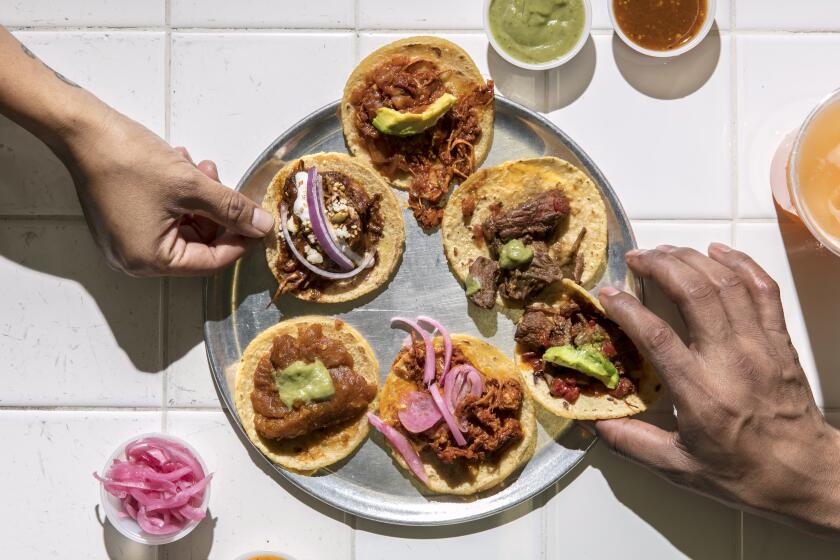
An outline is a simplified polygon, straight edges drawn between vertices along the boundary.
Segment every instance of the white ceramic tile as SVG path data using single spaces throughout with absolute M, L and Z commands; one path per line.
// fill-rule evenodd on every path
M 588 454 L 585 464 L 559 483 L 560 489 L 547 505 L 547 544 L 545 558 L 650 558 L 663 559 L 684 558 L 722 560 L 738 558 L 738 539 L 739 515 L 737 511 L 673 485 L 650 472 L 611 453 L 601 443 Z
M 789 30 L 840 30 L 840 4 L 833 0 L 798 0 L 793 4 L 785 0 L 737 0 L 736 23 L 738 29 L 766 29 Z
M 593 14 L 593 29 L 612 29 L 612 23 L 609 14 L 608 3 L 614 0 L 595 0 L 591 2 Z M 716 23 L 719 28 L 725 30 L 731 28 L 731 9 L 730 0 L 717 0 L 716 5 Z
M 536 110 L 541 110 L 545 104 L 545 73 L 528 71 L 517 68 L 500 57 L 492 48 L 482 32 L 466 32 L 462 33 L 438 33 L 434 35 L 453 42 L 462 47 L 474 61 L 482 74 L 493 79 L 497 93 Z M 361 33 L 359 39 L 359 61 L 374 50 L 391 42 L 415 34 L 407 32 L 392 33 Z
M 840 260 L 823 249 L 818 248 L 816 242 L 798 222 L 782 219 L 780 224 L 737 224 L 735 234 L 737 247 L 751 255 L 780 285 L 788 328 L 818 403 L 827 408 L 840 408 L 840 357 L 837 352 L 837 318 L 840 314 L 840 301 L 833 290 L 840 282 Z
M 837 61 L 840 57 L 840 37 L 832 35 L 746 35 L 737 38 L 738 87 L 739 216 L 752 218 L 775 216 L 769 182 L 770 162 L 779 144 L 786 135 L 799 127 L 809 112 L 819 100 L 838 87 L 836 76 Z
M 729 38 L 713 34 L 690 53 L 673 60 L 659 60 L 639 55 L 612 36 L 598 35 L 571 64 L 549 73 L 548 108 L 552 109 L 549 117 L 589 153 L 614 187 L 631 217 L 635 219 L 696 219 L 727 218 L 731 217 L 730 98 L 730 57 Z
M 167 349 L 167 401 L 170 406 L 179 407 L 219 407 L 220 403 L 211 376 L 203 340 L 203 279 L 191 278 L 169 279 L 168 286 L 169 293 L 168 314 L 169 319 Z
M 293 28 L 352 28 L 354 23 L 354 2 L 347 0 L 320 0 L 309 2 L 278 2 L 270 0 L 250 0 L 246 2 L 232 2 L 225 0 L 171 0 L 171 26 L 176 27 L 200 27 Z
M 728 223 L 716 222 L 705 223 L 699 222 L 682 223 L 678 222 L 641 222 L 637 221 L 632 223 L 638 246 L 642 248 L 650 249 L 662 244 L 690 247 L 705 253 L 710 243 L 714 242 L 731 243 L 732 226 Z
M 397 557 L 402 560 L 453 559 L 481 558 L 486 560 L 531 559 L 541 558 L 542 511 L 538 508 L 531 510 L 532 504 L 527 503 L 503 514 L 483 521 L 459 527 L 425 528 L 397 527 L 371 523 L 363 520 L 357 521 L 355 539 L 355 558 L 369 560 L 389 560 Z
M 424 2 L 396 2 L 392 0 L 358 0 L 358 8 L 359 28 L 367 29 L 482 29 L 482 18 L 483 0 L 428 0 Z
M 108 103 L 159 134 L 164 133 L 164 79 L 165 75 L 164 38 L 163 33 L 107 32 L 17 32 L 16 37 L 54 68 L 94 93 Z M 69 174 L 47 147 L 27 132 L 4 118 L 0 117 L 0 200 L 0 214 L 82 214 Z
M 71 221 L 0 221 L 0 293 L 0 353 L 3 372 L 16 372 L 15 383 L 6 383 L 0 394 L 0 403 L 7 405 L 97 405 L 160 406 L 162 377 L 158 372 L 160 367 L 159 320 L 160 280 L 130 278 L 108 268 L 99 250 L 94 244 L 84 223 L 75 219 Z
M 0 10 L 3 25 L 32 27 L 47 26 L 70 26 L 74 27 L 85 26 L 120 27 L 163 25 L 165 20 L 165 0 L 97 0 L 75 1 L 47 0 L 0 0 Z
M 99 506 L 99 485 L 92 475 L 94 471 L 99 472 L 115 448 L 125 440 L 143 433 L 161 431 L 161 416 L 160 412 L 136 412 L 0 411 L 0 437 L 9 451 L 4 454 L 0 491 L 4 497 L 0 504 L 0 538 L 3 558 L 110 558 L 116 560 L 154 560 L 154 549 L 131 543 L 108 524 L 102 525 L 105 517 Z
M 743 560 L 786 560 L 794 558 L 806 558 L 810 560 L 835 560 L 840 554 L 840 545 L 836 541 L 816 537 L 779 523 L 761 518 L 748 514 L 744 514 L 743 535 Z
M 339 99 L 346 79 L 354 65 L 354 36 L 349 33 L 255 33 L 174 33 L 172 52 L 172 99 L 171 136 L 173 144 L 187 145 L 195 159 L 213 159 L 217 162 L 222 182 L 233 186 L 248 167 L 269 143 L 293 124 L 324 104 Z
M 335 560 L 349 560 L 351 556 L 351 528 L 343 520 L 343 514 L 295 491 L 293 496 L 289 491 L 290 485 L 271 474 L 262 457 L 249 452 L 248 444 L 240 440 L 223 412 L 171 411 L 167 415 L 167 431 L 185 439 L 195 446 L 214 475 L 209 509 L 212 522 L 203 524 L 191 535 L 182 541 L 162 548 L 161 559 L 203 558 L 230 560 L 250 550 L 273 550 L 291 555 L 301 560 L 324 558 Z

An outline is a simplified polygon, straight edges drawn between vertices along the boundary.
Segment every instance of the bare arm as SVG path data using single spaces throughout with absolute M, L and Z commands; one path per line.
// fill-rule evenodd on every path
M 185 149 L 175 149 L 141 125 L 116 111 L 88 92 L 46 65 L 7 31 L 0 26 L 0 112 L 34 134 L 52 149 L 70 170 L 92 234 L 113 266 L 134 275 L 189 275 L 209 273 L 230 264 L 243 254 L 250 238 L 261 237 L 273 227 L 273 218 L 246 197 L 220 185 L 214 163 L 207 161 L 194 165 Z
M 668 326 L 629 295 L 612 289 L 601 290 L 601 300 L 610 315 L 621 325 L 655 367 L 670 390 L 677 413 L 678 429 L 671 433 L 637 419 L 601 421 L 595 425 L 601 436 L 617 451 L 673 481 L 724 502 L 823 535 L 840 537 L 840 432 L 828 425 L 819 411 L 787 331 L 777 284 L 749 256 L 719 244 L 711 245 L 708 257 L 692 249 L 663 246 L 651 251 L 628 253 L 627 263 L 639 276 L 654 280 L 679 307 L 690 333 L 687 346 Z

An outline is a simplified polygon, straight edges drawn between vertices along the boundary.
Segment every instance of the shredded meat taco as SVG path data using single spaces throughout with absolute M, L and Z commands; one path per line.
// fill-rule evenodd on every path
M 532 401 L 511 361 L 495 348 L 484 342 L 466 335 L 449 335 L 444 331 L 433 339 L 425 332 L 422 339 L 415 330 L 396 358 L 382 390 L 378 417 L 370 415 L 371 423 L 383 433 L 391 446 L 397 463 L 411 471 L 415 478 L 435 493 L 469 495 L 488 489 L 502 482 L 532 456 L 536 442 L 536 418 Z
M 467 53 L 449 41 L 433 37 L 413 37 L 392 43 L 374 52 L 362 61 L 348 79 L 342 99 L 341 116 L 345 137 L 351 153 L 370 164 L 394 185 L 408 190 L 410 207 L 419 224 L 425 228 L 436 227 L 441 221 L 445 199 L 452 182 L 466 180 L 483 161 L 489 151 L 492 139 L 494 114 L 494 93 L 492 81 L 485 81 Z
M 308 301 L 327 303 L 350 301 L 383 286 L 394 272 L 401 256 L 404 240 L 404 225 L 399 205 L 392 191 L 376 172 L 348 155 L 335 153 L 320 153 L 306 156 L 289 163 L 276 174 L 263 200 L 263 207 L 275 216 L 275 228 L 264 239 L 268 264 L 278 282 L 274 300 L 286 293 Z

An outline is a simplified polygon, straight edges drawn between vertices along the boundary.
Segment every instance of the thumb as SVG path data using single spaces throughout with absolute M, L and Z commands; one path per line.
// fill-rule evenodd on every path
M 274 228 L 274 217 L 243 194 L 232 189 L 226 187 L 202 174 L 198 174 L 196 183 L 186 200 L 182 201 L 184 211 L 205 217 L 224 227 L 229 231 L 248 237 L 262 237 Z
M 599 435 L 610 448 L 620 455 L 655 471 L 674 477 L 687 474 L 690 470 L 693 462 L 689 454 L 677 444 L 676 433 L 666 431 L 654 425 L 636 419 L 623 418 L 596 422 L 595 427 Z

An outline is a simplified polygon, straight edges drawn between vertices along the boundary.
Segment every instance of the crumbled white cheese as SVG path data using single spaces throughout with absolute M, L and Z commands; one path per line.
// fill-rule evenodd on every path
M 295 181 L 297 189 L 297 195 L 293 207 L 293 213 L 299 217 L 304 224 L 310 224 L 306 184 L 308 176 L 306 172 L 300 171 L 295 174 Z
M 346 226 L 343 225 L 335 228 L 332 228 L 336 238 L 339 240 L 347 239 L 351 237 L 351 235 Z
M 290 216 L 287 220 L 287 228 L 290 233 L 296 233 L 297 231 L 297 227 L 295 222 L 293 218 Z
M 322 256 L 319 252 L 314 249 L 309 245 L 304 245 L 304 249 L 305 257 L 307 261 L 313 264 L 322 264 L 324 261 Z

